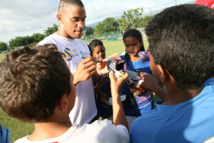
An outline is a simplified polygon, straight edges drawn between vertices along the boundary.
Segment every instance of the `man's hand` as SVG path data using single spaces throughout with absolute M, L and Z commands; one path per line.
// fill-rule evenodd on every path
M 78 64 L 78 68 L 77 71 L 72 75 L 74 76 L 74 80 L 73 81 L 74 85 L 78 84 L 79 82 L 88 80 L 96 71 L 96 62 L 95 64 L 94 59 L 93 57 L 89 57 L 80 62 L 79 66 Z

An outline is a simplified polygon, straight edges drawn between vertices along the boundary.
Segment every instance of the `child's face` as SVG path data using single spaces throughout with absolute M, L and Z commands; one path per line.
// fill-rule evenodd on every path
M 92 56 L 96 58 L 96 60 L 101 59 L 101 58 L 104 59 L 105 57 L 105 48 L 99 45 L 100 46 L 97 46 L 93 49 Z
M 138 52 L 140 51 L 140 47 L 142 46 L 142 42 L 141 44 L 136 38 L 132 37 L 127 37 L 124 41 L 125 46 L 127 53 L 131 56 L 135 56 L 133 57 L 138 56 Z

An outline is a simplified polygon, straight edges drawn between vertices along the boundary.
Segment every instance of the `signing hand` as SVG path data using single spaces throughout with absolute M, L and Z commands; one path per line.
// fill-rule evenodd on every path
M 85 81 L 89 79 L 96 71 L 96 62 L 95 64 L 94 59 L 93 57 L 90 57 L 86 58 L 82 61 L 80 63 L 78 66 L 78 67 L 77 71 L 73 74 L 74 78 L 73 82 L 74 84 L 75 85 L 82 81 Z

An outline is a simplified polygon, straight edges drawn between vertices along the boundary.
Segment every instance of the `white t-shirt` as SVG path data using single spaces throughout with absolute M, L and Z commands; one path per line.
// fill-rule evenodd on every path
M 26 138 L 28 138 L 28 136 L 26 136 L 15 141 L 15 143 L 128 143 L 129 141 L 129 135 L 127 129 L 126 130 L 125 126 L 121 125 L 116 126 L 112 124 L 113 123 L 109 120 L 105 120 L 101 121 L 102 120 L 98 120 L 90 124 L 86 124 L 80 127 L 81 126 L 73 126 L 68 129 L 64 134 L 56 138 L 44 140 L 42 141 L 30 141 Z
M 86 81 L 80 82 L 76 85 L 76 99 L 75 104 L 69 116 L 73 125 L 81 125 L 87 123 L 88 123 L 97 115 L 97 111 L 95 101 L 92 78 L 91 78 Z M 82 41 L 78 39 L 69 39 L 61 36 L 56 33 L 55 33 L 51 35 L 45 38 L 45 39 L 38 43 L 38 45 L 50 44 L 54 44 L 57 46 L 58 50 L 59 51 L 65 54 L 64 58 L 71 72 L 71 73 L 75 73 L 78 67 L 79 63 L 83 60 L 80 56 L 81 55 L 86 56 L 90 56 L 90 52 L 88 47 L 85 42 Z

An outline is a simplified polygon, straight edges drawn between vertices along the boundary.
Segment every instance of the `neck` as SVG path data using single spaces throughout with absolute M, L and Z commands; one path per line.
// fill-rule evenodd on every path
M 166 89 L 167 95 L 167 100 L 163 103 L 166 105 L 173 105 L 177 104 L 182 103 L 191 99 L 195 97 L 202 91 L 203 87 L 202 88 L 196 89 L 187 90 L 183 90 L 179 88 L 176 89 L 178 90 L 174 89 L 173 88 L 173 93 L 167 90 Z
M 35 129 L 33 133 L 28 137 L 29 140 L 34 141 L 39 141 L 48 139 L 55 138 L 62 135 L 63 134 L 72 126 L 71 123 L 62 123 L 50 122 L 47 122 L 43 123 L 35 123 Z
M 66 38 L 73 39 L 75 38 L 73 38 L 64 31 L 63 25 L 59 25 L 57 33 L 61 36 Z
M 135 62 L 139 60 L 141 58 L 138 56 L 130 56 L 130 60 L 133 62 Z

